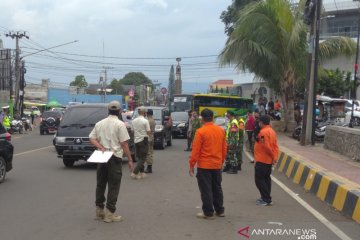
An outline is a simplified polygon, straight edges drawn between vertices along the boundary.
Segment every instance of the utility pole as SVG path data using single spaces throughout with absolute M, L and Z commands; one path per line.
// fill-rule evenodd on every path
M 316 88 L 318 64 L 319 33 L 320 23 L 320 16 L 321 10 L 322 0 L 308 0 L 306 3 L 304 15 L 304 20 L 306 24 L 310 25 L 309 49 L 308 54 L 307 74 L 305 94 L 306 99 L 303 120 L 302 130 L 301 145 L 305 145 L 314 144 L 314 135 L 315 125 L 314 127 L 315 119 L 315 113 L 314 109 L 316 102 Z
M 350 120 L 349 127 L 352 128 L 354 127 L 354 108 L 357 92 L 357 75 L 358 67 L 359 49 L 359 45 L 360 27 L 360 15 L 358 16 L 357 33 L 357 44 L 355 60 L 354 69 L 354 82 L 353 86 L 352 103 L 351 118 Z
M 15 37 L 16 43 L 15 63 L 15 84 L 13 84 L 11 85 L 15 87 L 15 89 L 11 98 L 14 102 L 15 103 L 14 108 L 19 111 L 20 110 L 19 105 L 19 96 L 20 76 L 21 75 L 20 68 L 20 56 L 19 39 L 23 38 L 24 37 L 28 39 L 29 39 L 29 37 L 25 31 L 22 32 L 18 31 L 16 32 L 10 32 L 5 34 L 6 37 L 11 37 L 13 40 Z
M 24 92 L 25 84 L 25 75 L 26 71 L 25 66 L 25 60 L 21 61 L 20 75 L 19 92 L 19 104 L 20 116 L 23 117 L 24 103 L 24 98 L 25 90 Z

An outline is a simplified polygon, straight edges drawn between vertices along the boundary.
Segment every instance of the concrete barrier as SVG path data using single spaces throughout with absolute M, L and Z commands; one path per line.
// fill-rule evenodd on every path
M 293 180 L 293 182 L 302 186 L 307 191 L 317 196 L 320 200 L 325 202 L 332 206 L 346 216 L 351 218 L 360 224 L 360 186 L 329 171 L 320 166 L 305 160 L 301 159 L 301 156 L 299 156 L 287 149 L 282 147 L 276 168 L 280 172 L 284 174 L 289 178 Z
M 337 152 L 341 154 L 350 158 L 355 161 L 360 161 L 360 129 L 349 128 L 334 126 L 327 126 L 324 143 L 324 148 Z

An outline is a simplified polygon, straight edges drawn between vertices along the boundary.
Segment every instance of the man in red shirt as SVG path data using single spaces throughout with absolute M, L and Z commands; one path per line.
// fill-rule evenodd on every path
M 202 120 L 202 127 L 197 130 L 193 143 L 192 152 L 189 161 L 189 172 L 190 176 L 194 176 L 194 168 L 197 163 L 197 173 L 196 175 L 203 205 L 202 206 L 203 212 L 197 214 L 197 218 L 214 219 L 214 210 L 215 208 L 216 215 L 220 217 L 224 217 L 223 194 L 221 185 L 222 177 L 222 168 L 226 155 L 227 148 L 226 150 L 225 131 L 220 127 L 213 124 L 213 113 L 210 109 L 205 109 L 201 112 Z
M 257 136 L 254 149 L 255 169 L 255 183 L 260 193 L 261 197 L 260 199 L 257 199 L 256 204 L 259 205 L 267 206 L 272 204 L 271 191 L 271 178 L 272 166 L 277 162 L 279 151 L 276 134 L 269 124 L 270 124 L 270 118 L 268 115 L 260 116 L 259 124 L 261 129 Z
M 248 110 L 248 114 L 247 112 L 248 117 L 246 122 L 245 129 L 247 133 L 249 145 L 250 150 L 252 151 L 253 147 L 253 134 L 255 126 L 255 119 L 252 113 L 252 110 Z

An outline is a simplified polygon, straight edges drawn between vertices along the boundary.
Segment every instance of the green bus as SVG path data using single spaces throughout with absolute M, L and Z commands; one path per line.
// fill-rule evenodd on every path
M 253 110 L 254 106 L 253 104 L 253 100 L 249 98 L 244 98 L 236 96 L 225 95 L 213 94 L 193 94 L 193 110 L 200 114 L 202 110 L 206 108 L 211 109 L 214 113 L 214 117 L 219 117 L 222 116 L 223 118 L 228 110 L 236 110 L 239 116 L 245 116 L 249 109 Z

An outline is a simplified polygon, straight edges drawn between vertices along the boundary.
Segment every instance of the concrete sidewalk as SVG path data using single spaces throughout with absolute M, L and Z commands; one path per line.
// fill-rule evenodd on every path
M 280 145 L 280 154 L 276 168 L 280 172 L 284 174 L 295 183 L 303 186 L 305 190 L 311 192 L 321 200 L 327 203 L 347 216 L 360 223 L 360 162 L 356 162 L 348 158 L 330 150 L 324 149 L 322 143 L 318 143 L 314 146 L 301 146 L 298 141 L 282 133 L 277 132 L 279 147 Z

